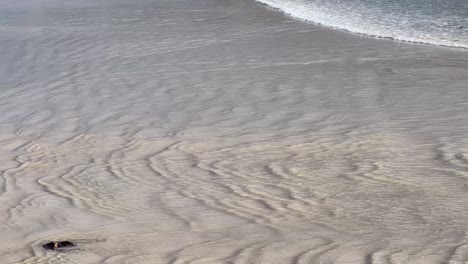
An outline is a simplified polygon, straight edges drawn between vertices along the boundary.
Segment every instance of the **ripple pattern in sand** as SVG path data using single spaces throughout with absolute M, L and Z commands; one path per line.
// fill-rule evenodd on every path
M 468 99 L 466 56 L 433 48 L 364 40 L 299 23 L 245 1 L 125 1 L 49 0 L 25 1 L 3 0 L 0 9 L 0 263 L 170 263 L 175 264 L 190 263 L 403 264 L 466 264 L 468 260 L 467 231 L 468 215 L 468 155 L 466 103 Z M 46 253 L 40 246 L 49 240 L 71 240 L 78 244 L 78 250 Z
M 419 175 L 413 170 L 431 162 L 431 155 L 415 155 L 403 138 L 392 135 L 366 137 L 316 138 L 303 142 L 297 137 L 252 144 L 216 139 L 210 141 L 124 140 L 120 138 L 104 138 L 84 133 L 56 145 L 33 143 L 22 146 L 15 166 L 3 173 L 5 187 L 0 198 L 11 197 L 2 203 L 4 230 L 16 230 L 17 234 L 8 236 L 13 245 L 20 245 L 20 239 L 29 240 L 34 250 L 21 252 L 17 249 L 3 252 L 22 263 L 80 263 L 80 259 L 110 263 L 407 263 L 438 263 L 449 260 L 453 263 L 463 263 L 467 255 L 463 232 L 457 233 L 453 231 L 461 228 L 465 204 L 454 197 L 446 197 L 432 184 L 426 184 L 404 175 Z M 78 240 L 82 251 L 44 254 L 40 249 L 41 240 L 63 238 Z M 414 166 L 400 167 L 408 158 Z M 103 229 L 95 230 L 95 223 L 100 223 Z M 420 249 L 421 241 L 430 246 Z M 144 247 L 148 243 L 159 249 Z

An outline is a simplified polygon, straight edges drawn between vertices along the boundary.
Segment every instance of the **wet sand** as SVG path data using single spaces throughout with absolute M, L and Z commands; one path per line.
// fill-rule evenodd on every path
M 468 259 L 467 229 L 468 222 L 468 51 L 375 39 L 331 30 L 297 21 L 250 1 L 148 1 L 33 0 L 24 2 L 8 0 L 0 6 L 0 257 L 0 263 L 298 263 L 359 263 L 464 264 Z M 73 241 L 80 249 L 63 252 L 44 251 L 41 244 L 60 240 Z

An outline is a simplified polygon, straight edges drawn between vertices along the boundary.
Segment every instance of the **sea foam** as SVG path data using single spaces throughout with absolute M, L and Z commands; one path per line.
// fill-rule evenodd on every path
M 279 10 L 295 18 L 333 28 L 380 38 L 387 38 L 402 41 L 463 48 L 468 48 L 468 2 L 456 0 L 444 4 L 434 0 L 422 2 L 418 0 L 394 1 L 390 3 L 382 1 L 356 0 L 347 1 L 333 0 L 328 1 L 318 0 L 256 0 L 257 2 Z

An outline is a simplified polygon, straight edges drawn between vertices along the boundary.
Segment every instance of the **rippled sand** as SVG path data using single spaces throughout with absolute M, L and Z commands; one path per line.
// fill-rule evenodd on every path
M 297 263 L 430 264 L 434 263 L 468 264 L 468 51 L 371 39 L 325 29 L 293 20 L 250 1 L 88 0 L 5 0 L 0 7 L 0 235 L 0 263 L 240 263 Z M 52 240 L 68 240 L 78 243 L 79 250 L 63 252 L 44 252 L 40 245 Z

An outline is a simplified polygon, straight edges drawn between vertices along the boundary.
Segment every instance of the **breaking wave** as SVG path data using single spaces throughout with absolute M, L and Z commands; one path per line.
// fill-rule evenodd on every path
M 293 17 L 325 26 L 361 34 L 382 38 L 388 38 L 396 40 L 463 48 L 468 48 L 468 1 L 460 0 L 439 1 L 435 0 L 398 0 L 394 1 L 374 0 L 351 0 L 347 1 L 337 0 L 257 0 L 257 2 L 279 10 Z

